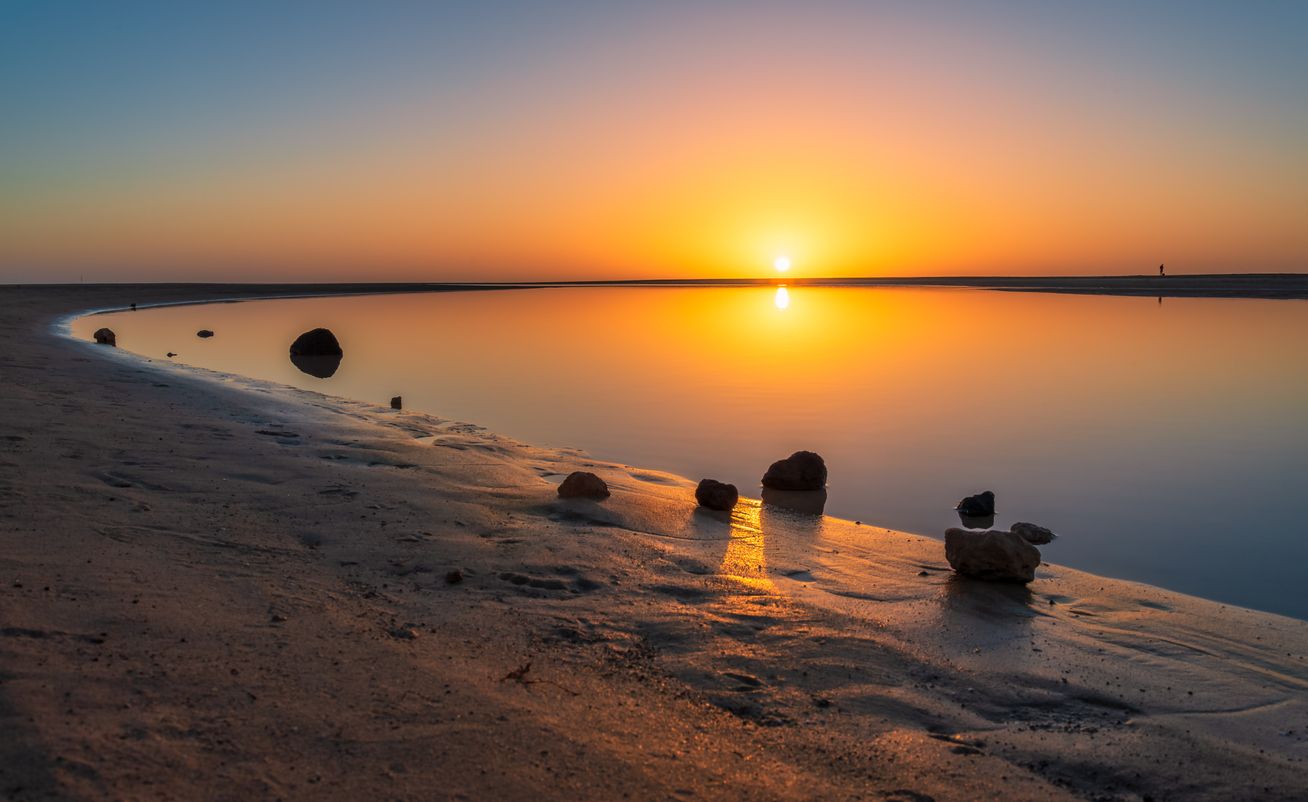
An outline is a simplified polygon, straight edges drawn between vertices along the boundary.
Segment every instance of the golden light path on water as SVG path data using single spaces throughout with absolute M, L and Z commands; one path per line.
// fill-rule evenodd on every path
M 768 576 L 764 545 L 765 540 L 761 515 L 761 505 L 747 500 L 732 510 L 730 537 L 721 564 L 720 573 L 733 578 L 754 590 L 772 592 L 776 585 Z
M 783 310 L 788 309 L 790 302 L 790 297 L 787 289 L 784 285 L 777 288 L 774 298 L 774 303 L 777 308 Z

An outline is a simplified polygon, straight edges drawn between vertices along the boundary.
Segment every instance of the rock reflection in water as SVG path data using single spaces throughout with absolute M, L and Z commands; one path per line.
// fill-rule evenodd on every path
M 315 377 L 324 379 L 332 377 L 337 371 L 343 358 L 338 355 L 307 356 L 291 355 L 290 360 L 301 372 Z
M 827 496 L 827 490 L 807 491 L 790 491 L 764 487 L 760 496 L 764 504 L 794 512 L 819 516 L 824 513 Z

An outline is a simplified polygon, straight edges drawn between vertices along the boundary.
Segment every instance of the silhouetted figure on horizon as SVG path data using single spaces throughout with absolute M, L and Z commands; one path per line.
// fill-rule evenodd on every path
M 1165 277 L 1165 275 L 1164 264 L 1160 264 L 1159 269 L 1159 276 L 1161 277 Z

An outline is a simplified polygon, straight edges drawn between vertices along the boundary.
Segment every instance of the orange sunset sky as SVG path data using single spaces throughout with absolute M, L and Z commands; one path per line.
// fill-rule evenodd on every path
M 1302 271 L 1308 262 L 1307 4 L 1198 4 L 696 3 L 268 4 L 16 3 L 0 9 L 0 281 L 153 280 L 488 280 L 768 275 L 775 255 L 789 254 L 797 276 L 1152 272 L 1164 260 L 1173 272 Z

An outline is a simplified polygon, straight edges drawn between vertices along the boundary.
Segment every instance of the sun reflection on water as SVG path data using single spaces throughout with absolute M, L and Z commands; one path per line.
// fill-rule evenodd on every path
M 770 592 L 775 590 L 775 585 L 767 574 L 764 546 L 764 536 L 761 518 L 761 507 L 758 503 L 742 500 L 732 512 L 730 536 L 720 569 L 720 573 L 737 581 L 754 590 Z
M 777 288 L 774 298 L 774 303 L 777 308 L 783 310 L 788 308 L 790 301 L 789 294 L 786 286 L 782 285 Z

